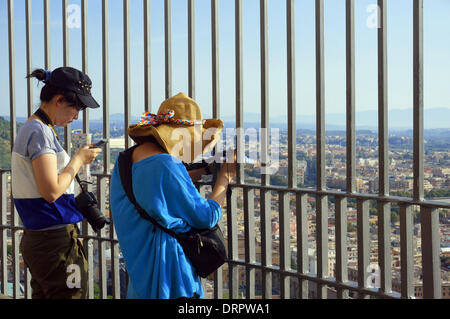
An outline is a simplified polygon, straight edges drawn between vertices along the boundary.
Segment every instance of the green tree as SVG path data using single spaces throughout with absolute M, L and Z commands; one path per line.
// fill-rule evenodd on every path
M 391 223 L 394 223 L 399 222 L 400 218 L 399 213 L 393 210 L 391 212 Z
M 271 184 L 277 186 L 287 186 L 287 179 L 284 177 L 277 175 L 272 175 L 271 178 Z
M 0 169 L 11 169 L 11 144 L 10 140 L 11 136 L 10 132 L 11 128 L 10 126 L 10 122 L 2 117 L 0 117 Z M 22 123 L 17 123 L 17 131 L 24 124 Z

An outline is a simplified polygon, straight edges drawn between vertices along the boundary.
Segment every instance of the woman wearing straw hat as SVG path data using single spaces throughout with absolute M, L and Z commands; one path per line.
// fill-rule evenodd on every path
M 187 232 L 191 227 L 199 229 L 211 228 L 218 223 L 222 216 L 221 206 L 224 200 L 229 182 L 235 176 L 235 163 L 227 163 L 222 166 L 212 192 L 208 200 L 204 199 L 195 187 L 183 163 L 194 161 L 198 156 L 211 150 L 217 142 L 223 127 L 223 121 L 216 119 L 203 120 L 200 108 L 194 100 L 181 93 L 162 102 L 157 114 L 145 113 L 139 124 L 130 126 L 128 130 L 129 135 L 137 144 L 132 155 L 132 179 L 133 191 L 137 201 L 141 207 L 164 227 L 178 233 Z M 195 272 L 177 240 L 141 217 L 127 197 L 122 185 L 117 160 L 111 179 L 111 212 L 119 242 L 127 267 L 129 278 L 127 298 L 136 298 L 140 299 L 153 298 L 162 299 L 204 297 L 200 278 Z

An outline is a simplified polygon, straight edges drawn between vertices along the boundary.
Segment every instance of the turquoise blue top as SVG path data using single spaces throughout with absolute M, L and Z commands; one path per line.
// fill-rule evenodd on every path
M 130 278 L 128 287 L 127 298 L 140 299 L 154 298 L 163 299 L 185 297 L 192 297 L 196 294 L 203 298 L 203 293 L 200 278 L 195 272 L 177 240 L 141 217 L 124 192 L 120 178 L 117 159 L 111 178 L 110 200 L 111 212 L 120 246 Z M 222 212 L 218 203 L 212 200 L 205 200 L 196 189 L 183 164 L 176 158 L 168 154 L 157 154 L 133 164 L 132 169 L 133 190 L 137 201 L 145 210 L 163 226 L 178 233 L 189 231 L 191 227 L 202 229 L 214 227 L 222 217 Z

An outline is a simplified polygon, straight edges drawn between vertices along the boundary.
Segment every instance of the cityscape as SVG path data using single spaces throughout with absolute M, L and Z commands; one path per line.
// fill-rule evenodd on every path
M 412 154 L 412 138 L 407 136 L 394 136 L 390 136 L 389 168 L 389 183 L 391 194 L 410 197 L 413 189 Z M 424 186 L 426 197 L 450 202 L 450 152 L 448 147 L 442 149 L 430 141 L 425 155 L 425 181 Z M 356 192 L 361 193 L 378 193 L 378 164 L 377 133 L 368 131 L 364 131 L 357 136 L 356 143 L 357 147 L 356 152 Z M 327 188 L 342 191 L 346 191 L 346 138 L 342 131 L 340 135 L 328 135 L 326 141 L 326 166 Z M 296 171 L 299 187 L 315 187 L 315 157 L 316 153 L 315 132 L 297 135 L 296 152 L 298 161 Z M 442 298 L 450 298 L 450 211 L 441 209 L 440 213 L 441 263 Z M 349 201 L 347 214 L 348 220 L 347 246 L 348 270 L 349 281 L 358 282 L 357 261 L 358 254 L 356 229 L 357 219 L 356 204 Z M 391 206 L 391 232 L 392 290 L 400 293 L 400 234 L 399 207 Z M 308 247 L 309 269 L 310 273 L 316 273 L 317 260 L 316 253 L 316 217 L 315 200 L 312 196 L 307 199 L 308 231 Z M 415 210 L 413 244 L 414 266 L 414 294 L 419 299 L 422 294 L 421 277 L 421 232 L 419 218 L 419 211 Z M 336 259 L 335 208 L 329 198 L 328 213 L 328 268 L 330 277 L 335 278 Z M 378 265 L 378 218 L 375 201 L 370 202 L 370 264 Z M 287 158 L 288 154 L 286 132 L 281 132 L 279 149 L 280 155 L 279 170 L 272 179 L 280 186 L 287 186 L 288 167 Z M 278 195 L 275 191 L 272 196 L 272 222 L 273 262 L 279 261 L 279 218 Z M 293 261 L 297 261 L 297 234 L 295 204 L 290 206 L 290 245 Z M 259 192 L 255 191 L 256 252 L 260 251 L 261 247 L 260 203 Z M 244 242 L 244 230 L 243 195 L 241 191 L 238 195 L 238 214 L 239 236 Z M 245 183 L 260 183 L 260 179 L 249 177 Z M 299 290 L 295 284 L 291 289 L 293 295 Z M 246 168 L 247 175 L 252 175 L 252 168 Z M 295 203 L 295 195 L 290 195 L 290 202 Z M 310 295 L 314 296 L 315 291 L 310 291 Z M 248 145 L 249 149 L 258 145 Z M 257 254 L 256 261 L 261 261 Z M 329 290 L 328 295 L 334 295 Z M 224 222 L 224 229 L 228 223 Z

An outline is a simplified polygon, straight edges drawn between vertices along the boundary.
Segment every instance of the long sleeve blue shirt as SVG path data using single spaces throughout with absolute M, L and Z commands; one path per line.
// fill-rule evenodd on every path
M 130 278 L 128 287 L 127 298 L 136 298 L 141 299 L 154 298 L 161 299 L 185 297 L 192 297 L 196 294 L 203 298 L 203 293 L 200 278 L 196 273 L 177 240 L 141 217 L 126 195 L 121 183 L 117 160 L 111 177 L 110 194 L 110 200 L 111 212 L 120 246 Z M 137 201 L 143 209 L 161 225 L 178 233 L 189 231 L 192 227 L 200 229 L 211 228 L 222 218 L 222 212 L 220 206 L 214 200 L 205 200 L 195 187 L 184 165 L 176 158 L 168 154 L 156 154 L 133 164 L 132 169 L 133 191 Z

